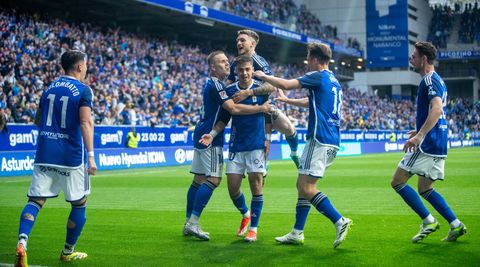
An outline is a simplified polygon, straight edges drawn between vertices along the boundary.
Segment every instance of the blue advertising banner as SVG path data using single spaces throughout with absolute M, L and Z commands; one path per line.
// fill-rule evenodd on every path
M 328 44 L 334 52 L 360 57 L 364 56 L 362 52 L 352 48 L 348 48 L 342 45 L 333 43 L 319 38 L 311 37 L 267 24 L 251 20 L 225 12 L 192 3 L 188 1 L 172 0 L 137 0 L 137 1 L 160 6 L 170 9 L 217 21 L 241 27 L 251 28 L 250 29 L 293 41 L 304 43 L 312 42 L 314 41 Z
M 409 46 L 408 39 L 408 17 L 407 0 L 388 1 L 380 0 L 366 0 L 366 9 L 367 27 L 366 31 L 367 47 L 367 66 L 371 68 L 386 67 L 408 67 L 408 50 Z
M 480 50 L 469 50 L 465 51 L 439 51 L 437 57 L 437 59 L 442 60 L 461 59 L 480 59 Z
M 174 127 L 172 128 L 139 126 L 135 128 L 140 137 L 139 148 L 156 147 L 189 146 L 193 146 L 193 131 L 188 131 L 187 127 Z M 0 131 L 0 151 L 24 151 L 35 150 L 37 145 L 37 138 L 39 134 L 38 128 L 34 125 L 8 125 L 8 132 Z M 131 128 L 128 126 L 95 126 L 94 131 L 94 149 L 125 148 L 127 135 Z M 351 130 L 351 131 L 341 131 L 341 139 L 342 143 L 349 142 L 368 142 L 389 141 L 392 133 L 391 131 L 371 131 Z M 277 131 L 272 132 L 272 144 L 287 144 L 286 139 L 284 135 Z M 408 140 L 408 136 L 407 131 L 395 131 L 396 141 L 404 141 Z M 306 129 L 302 128 L 297 128 L 299 143 L 305 143 L 306 139 Z M 230 138 L 230 128 L 225 128 L 225 145 L 228 145 Z M 480 132 L 471 132 L 471 139 L 480 139 Z M 462 140 L 461 136 L 455 134 L 450 136 L 450 140 Z

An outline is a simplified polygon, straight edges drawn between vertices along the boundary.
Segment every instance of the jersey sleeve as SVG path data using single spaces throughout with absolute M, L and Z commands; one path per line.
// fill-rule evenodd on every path
M 231 114 L 226 110 L 222 108 L 221 108 L 219 116 L 217 121 L 221 121 L 225 123 L 226 126 L 229 122 L 231 118 Z
M 321 85 L 321 80 L 316 73 L 308 73 L 298 78 L 297 79 L 302 86 L 302 88 L 312 89 Z
M 90 87 L 86 87 L 80 99 L 80 107 L 85 106 L 87 106 L 91 108 L 93 107 L 93 92 L 91 88 Z
M 262 67 L 262 71 L 267 75 L 273 75 L 273 73 L 268 63 L 265 61 L 264 63 L 266 64 Z
M 227 78 L 229 81 L 234 82 L 235 82 L 235 74 L 234 69 L 234 65 L 233 63 L 230 67 L 230 73 Z
M 208 88 L 208 93 L 211 98 L 213 101 L 221 106 L 225 102 L 230 99 L 230 98 L 222 85 L 217 84 L 213 83 L 215 85 Z
M 442 94 L 443 94 L 442 88 L 439 84 L 439 83 L 435 81 L 426 86 L 427 90 L 428 99 L 430 102 L 433 98 L 438 97 L 442 98 Z

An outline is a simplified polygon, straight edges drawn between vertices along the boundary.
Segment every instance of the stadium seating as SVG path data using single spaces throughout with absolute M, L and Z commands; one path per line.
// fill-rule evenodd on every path
M 201 90 L 208 72 L 205 60 L 208 48 L 204 48 L 183 45 L 173 41 L 166 41 L 159 38 L 143 37 L 113 29 L 102 31 L 97 27 L 88 23 L 70 24 L 62 20 L 41 18 L 33 15 L 19 14 L 14 10 L 2 10 L 0 15 L 0 109 L 7 118 L 7 123 L 33 123 L 38 101 L 43 89 L 62 73 L 57 61 L 62 52 L 71 48 L 85 50 L 90 57 L 88 63 L 89 73 L 87 82 L 95 92 L 94 112 L 96 124 L 113 125 L 126 124 L 172 126 L 193 126 L 198 119 L 198 111 L 202 105 Z M 412 100 L 395 100 L 368 95 L 352 88 L 344 88 L 344 118 L 343 129 L 360 129 L 364 130 L 387 129 L 405 130 L 414 129 L 413 114 L 415 110 Z M 450 100 L 448 106 L 448 118 L 451 130 L 455 133 L 480 130 L 480 103 L 471 103 L 465 100 Z M 307 110 L 277 103 L 298 127 L 307 127 Z M 280 65 L 272 63 L 273 70 L 277 75 L 289 78 L 298 77 L 304 72 L 304 68 L 292 65 Z M 305 93 L 300 90 L 289 93 L 289 97 L 304 97 Z

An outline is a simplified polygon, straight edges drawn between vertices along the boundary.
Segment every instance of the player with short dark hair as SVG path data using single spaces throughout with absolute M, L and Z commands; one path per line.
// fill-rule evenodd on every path
M 266 140 L 265 129 L 269 126 L 270 122 L 266 120 L 264 114 L 258 113 L 246 116 L 239 116 L 232 114 L 232 122 L 229 149 L 229 157 L 227 163 L 227 167 L 228 191 L 233 202 L 242 215 L 242 220 L 236 235 L 241 236 L 246 234 L 245 241 L 254 243 L 257 239 L 257 233 L 259 221 L 263 207 L 263 174 L 266 173 L 266 155 L 270 145 L 269 140 Z M 252 57 L 244 55 L 236 58 L 235 63 L 235 71 L 238 76 L 238 81 L 228 86 L 225 90 L 230 97 L 240 90 L 245 90 L 255 88 L 261 86 L 260 82 L 253 79 L 254 67 Z M 252 194 L 251 206 L 249 210 L 246 204 L 244 195 L 240 189 L 243 177 L 246 172 Z M 250 96 L 239 103 L 256 106 L 264 103 L 268 103 L 268 95 L 261 96 Z M 247 228 L 250 222 L 250 229 Z
M 256 53 L 255 50 L 260 40 L 259 36 L 255 31 L 244 29 L 237 32 L 236 46 L 237 46 L 238 55 L 244 55 L 252 58 L 255 71 L 260 70 L 269 75 L 273 74 L 267 61 Z M 299 158 L 297 153 L 298 145 L 297 133 L 295 127 L 284 113 L 277 109 L 275 109 L 270 116 L 272 123 L 272 127 L 284 134 L 291 151 L 291 157 L 297 168 L 298 166 Z M 260 95 L 267 95 L 274 92 L 275 88 L 269 87 L 261 87 L 253 89 L 239 91 L 233 98 L 235 102 L 239 102 L 249 96 Z M 230 74 L 228 77 L 229 83 L 236 81 L 238 76 L 235 71 L 235 62 L 230 69 Z M 271 129 L 267 129 L 267 139 L 270 139 L 270 135 Z
M 298 99 L 289 99 L 284 96 L 276 99 L 289 104 L 309 109 L 309 115 L 306 145 L 300 160 L 297 183 L 298 197 L 296 209 L 296 220 L 292 231 L 283 236 L 274 238 L 280 243 L 285 244 L 291 243 L 303 245 L 304 239 L 303 231 L 311 204 L 334 224 L 336 229 L 336 238 L 333 244 L 334 249 L 344 241 L 352 222 L 350 219 L 343 217 L 333 206 L 325 194 L 316 188 L 317 181 L 324 176 L 326 170 L 333 162 L 339 148 L 342 99 L 342 89 L 338 81 L 328 67 L 331 56 L 331 50 L 327 45 L 318 43 L 309 43 L 307 47 L 307 61 L 310 72 L 299 78 L 288 80 L 271 76 L 259 71 L 255 72 L 256 77 L 281 89 L 288 90 L 304 88 L 308 90 L 308 98 Z
M 207 204 L 215 189 L 219 186 L 221 179 L 223 167 L 223 150 L 224 138 L 223 131 L 230 118 L 230 114 L 237 115 L 244 114 L 244 115 L 269 112 L 271 108 L 269 103 L 256 106 L 240 104 L 235 104 L 227 94 L 224 87 L 223 81 L 228 74 L 230 65 L 226 56 L 223 51 L 216 50 L 208 55 L 207 60 L 210 70 L 210 75 L 202 91 L 203 103 L 200 113 L 200 120 L 195 127 L 194 136 L 194 146 L 195 150 L 190 172 L 195 175 L 187 194 L 186 221 L 183 231 L 184 236 L 192 235 L 204 240 L 210 240 L 210 234 L 202 230 L 198 222 L 201 214 Z M 202 138 L 208 134 L 210 138 L 208 143 L 203 142 Z
M 415 243 L 422 240 L 439 228 L 439 223 L 431 214 L 422 202 L 417 192 L 406 183 L 414 175 L 418 175 L 418 193 L 425 199 L 447 220 L 451 227 L 444 241 L 455 241 L 466 232 L 466 226 L 460 221 L 440 194 L 434 188 L 435 181 L 444 179 L 444 165 L 447 154 L 448 132 L 448 127 L 446 119 L 447 88 L 441 77 L 435 72 L 434 63 L 436 55 L 436 49 L 430 42 L 415 42 L 415 48 L 410 58 L 410 65 L 423 77 L 418 88 L 416 122 L 416 130 L 410 131 L 408 140 L 404 146 L 405 155 L 398 165 L 390 184 L 403 199 L 419 216 L 423 222 L 420 227 L 420 231 L 411 240 Z
M 87 257 L 86 253 L 75 251 L 74 247 L 81 233 L 86 220 L 86 212 L 87 196 L 90 192 L 90 180 L 89 175 L 94 175 L 97 168 L 94 160 L 93 141 L 93 122 L 91 118 L 93 94 L 91 88 L 84 84 L 87 71 L 87 57 L 85 53 L 75 50 L 70 50 L 61 55 L 61 64 L 66 74 L 51 83 L 49 87 L 43 92 L 35 121 L 40 130 L 31 184 L 28 193 L 28 202 L 21 213 L 15 266 L 27 266 L 27 257 L 26 252 L 29 236 L 40 210 L 48 198 L 58 197 L 59 191 L 63 190 L 66 201 L 70 202 L 72 208 L 67 223 L 66 241 L 59 260 L 66 261 L 80 260 Z

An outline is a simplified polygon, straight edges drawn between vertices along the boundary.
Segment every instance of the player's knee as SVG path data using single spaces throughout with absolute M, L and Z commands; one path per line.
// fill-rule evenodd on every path
M 206 179 L 209 181 L 217 187 L 219 186 L 221 182 L 221 178 L 219 177 L 213 177 L 211 176 Z
M 71 202 L 72 209 L 73 208 L 85 208 L 87 204 L 87 198 L 85 195 L 82 199 L 75 201 Z
M 195 175 L 193 181 L 194 182 L 200 185 L 206 181 L 206 177 L 203 175 Z
M 28 201 L 28 202 L 33 204 L 39 208 L 40 210 L 43 207 L 46 201 L 46 198 L 38 198 L 30 197 Z

